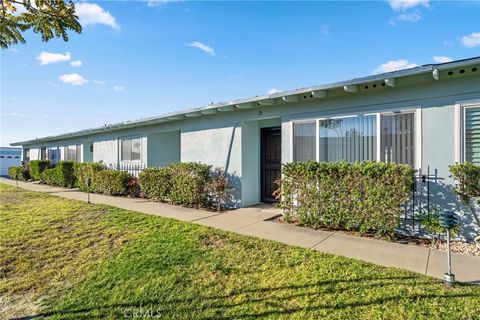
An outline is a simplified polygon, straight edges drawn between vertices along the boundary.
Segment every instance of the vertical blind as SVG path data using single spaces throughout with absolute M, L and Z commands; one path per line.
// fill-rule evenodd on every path
M 359 161 L 376 160 L 376 115 L 368 115 L 366 116 L 357 116 L 353 117 L 324 120 L 319 121 L 320 128 L 319 151 L 320 161 L 342 161 L 344 160 L 350 162 Z
M 315 120 L 310 122 L 306 122 L 294 123 L 294 161 L 299 162 L 304 162 L 310 160 L 316 160 L 316 124 Z
M 473 108 L 466 108 L 465 111 L 465 160 L 473 163 L 479 165 L 480 163 L 480 107 Z
M 141 159 L 140 155 L 141 151 L 141 141 L 140 137 L 135 139 L 130 139 L 122 140 L 121 145 L 121 160 L 124 161 L 136 161 Z
M 415 152 L 415 133 L 414 131 L 415 113 L 400 113 L 402 114 L 382 115 L 381 120 L 381 160 L 389 163 L 393 162 L 395 163 L 408 164 L 414 166 Z

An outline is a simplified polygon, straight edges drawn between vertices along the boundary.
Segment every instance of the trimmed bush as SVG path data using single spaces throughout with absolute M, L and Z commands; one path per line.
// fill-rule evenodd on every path
M 213 207 L 218 211 L 227 208 L 231 204 L 233 196 L 234 190 L 230 184 L 227 176 L 222 168 L 215 168 L 211 173 L 208 181 L 205 188 L 208 204 Z
M 42 174 L 44 170 L 50 167 L 50 161 L 48 160 L 33 160 L 28 163 L 29 170 L 32 178 L 32 179 L 38 181 L 42 181 Z
M 113 195 L 118 196 L 123 195 L 127 195 L 129 189 L 128 184 L 132 177 L 129 173 L 125 171 L 109 170 L 100 170 L 95 175 L 95 179 L 94 192 L 109 195 Z
M 459 163 L 449 166 L 449 170 L 456 182 L 454 192 L 459 196 L 460 200 L 468 209 L 474 218 L 479 228 L 480 228 L 480 214 L 477 209 L 480 204 L 480 166 L 474 164 L 469 162 Z
M 407 165 L 381 163 L 383 162 L 359 162 L 355 163 L 337 162 L 321 163 L 311 161 L 303 163 L 289 163 L 284 165 L 282 170 L 283 176 L 280 182 L 280 190 L 277 190 L 277 196 L 280 196 L 280 205 L 287 221 L 298 221 L 304 225 L 316 228 L 324 227 L 348 230 L 355 230 L 361 233 L 373 232 L 378 236 L 391 236 L 400 224 L 400 216 L 403 211 L 402 207 L 409 198 L 413 182 L 414 169 Z
M 171 176 L 172 186 L 170 194 L 170 202 L 174 204 L 188 206 L 194 206 L 198 207 L 206 203 L 205 187 L 209 179 L 211 166 L 205 164 L 189 162 L 190 163 L 175 163 L 169 166 Z
M 54 168 L 47 169 L 43 171 L 43 179 L 45 183 L 50 185 L 57 186 L 73 188 L 76 184 L 76 180 L 73 169 L 74 163 L 73 161 L 59 161 Z
M 23 166 L 13 166 L 8 168 L 8 175 L 13 179 L 17 179 L 21 181 L 28 181 L 30 178 L 30 176 L 28 168 Z
M 147 168 L 140 173 L 139 178 L 141 189 L 145 198 L 157 201 L 167 202 L 169 199 L 172 186 L 170 167 L 163 167 L 161 168 Z
M 74 174 L 77 180 L 77 186 L 81 191 L 88 192 L 88 187 L 87 183 L 89 176 L 91 179 L 91 191 L 95 190 L 94 189 L 95 181 L 95 176 L 97 172 L 101 171 L 106 169 L 106 167 L 103 163 L 97 162 L 92 162 L 88 163 L 74 163 Z

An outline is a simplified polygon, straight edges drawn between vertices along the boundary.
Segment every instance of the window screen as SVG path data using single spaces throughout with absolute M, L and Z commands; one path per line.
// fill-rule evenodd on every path
M 465 161 L 471 162 L 475 164 L 480 165 L 480 107 L 473 108 L 466 108 L 465 111 Z
M 310 160 L 316 160 L 316 124 L 314 120 L 310 122 L 304 122 L 294 123 L 294 161 L 303 162 Z
M 381 120 L 381 160 L 389 163 L 393 162 L 395 163 L 408 164 L 414 167 L 415 157 L 415 113 L 398 113 L 400 114 L 386 115 L 382 115 Z
M 320 120 L 319 125 L 320 129 L 319 148 L 320 161 L 328 162 L 331 161 L 345 161 L 350 162 L 359 161 L 376 160 L 376 115 L 369 115 L 367 116 L 359 116 L 324 120 Z
M 141 138 L 137 138 L 135 139 L 130 139 L 122 140 L 121 145 L 121 156 L 122 154 L 121 160 L 124 161 L 140 161 L 141 159 Z

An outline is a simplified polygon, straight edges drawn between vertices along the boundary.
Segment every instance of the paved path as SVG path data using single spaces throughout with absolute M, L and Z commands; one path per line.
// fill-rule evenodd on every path
M 446 253 L 414 245 L 408 245 L 388 242 L 379 240 L 346 235 L 341 233 L 323 231 L 266 221 L 279 215 L 279 211 L 268 206 L 258 206 L 247 208 L 243 208 L 219 214 L 214 212 L 178 207 L 160 203 L 150 202 L 144 199 L 108 196 L 91 194 L 91 203 L 110 205 L 129 210 L 176 219 L 213 227 L 246 235 L 272 240 L 284 243 L 361 260 L 388 267 L 397 267 L 443 279 L 443 275 L 446 270 Z M 480 257 L 475 257 L 456 254 L 452 254 L 452 261 L 453 271 L 458 281 L 480 283 Z M 72 189 L 57 188 L 33 183 L 19 182 L 19 187 L 33 191 L 45 192 L 65 198 L 86 201 L 88 194 Z M 0 182 L 15 186 L 15 181 L 8 179 L 0 178 Z

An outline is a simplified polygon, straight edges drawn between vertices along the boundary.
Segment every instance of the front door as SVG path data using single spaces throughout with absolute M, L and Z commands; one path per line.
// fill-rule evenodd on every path
M 274 127 L 270 128 L 262 128 L 261 131 L 261 202 L 276 202 L 273 193 L 277 188 L 275 181 L 280 178 L 281 174 L 281 127 Z

